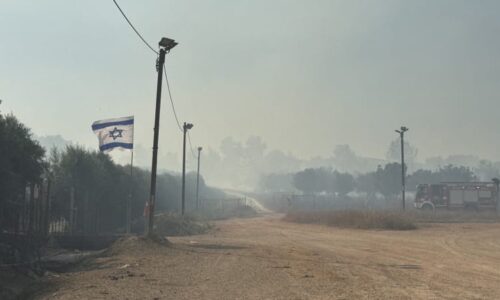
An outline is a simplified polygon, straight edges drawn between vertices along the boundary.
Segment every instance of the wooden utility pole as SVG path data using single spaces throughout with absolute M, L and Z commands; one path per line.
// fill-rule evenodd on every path
M 401 153 L 402 181 L 402 210 L 405 211 L 405 183 L 406 171 L 404 157 L 404 133 L 409 130 L 406 126 L 401 126 L 400 130 L 395 130 L 396 132 L 400 134 L 401 148 Z
M 148 225 L 146 228 L 146 235 L 150 237 L 153 233 L 154 215 L 156 192 L 157 161 L 158 144 L 159 134 L 160 117 L 161 97 L 163 68 L 165 57 L 166 52 L 164 49 L 160 49 L 159 54 L 157 65 L 157 71 L 158 75 L 157 84 L 156 107 L 155 111 L 154 132 L 153 146 L 152 163 L 151 173 L 150 194 L 148 205 Z
M 186 137 L 187 131 L 193 127 L 193 124 L 188 123 L 184 122 L 183 127 L 183 153 L 182 174 L 182 185 L 181 214 L 184 215 L 185 211 L 185 176 L 186 156 Z
M 156 101 L 155 114 L 154 127 L 153 150 L 151 174 L 150 196 L 148 203 L 148 211 L 147 215 L 148 219 L 148 223 L 146 227 L 146 236 L 153 236 L 154 215 L 156 198 L 156 187 L 157 165 L 158 140 L 159 138 L 160 114 L 163 71 L 166 53 L 178 44 L 174 40 L 163 37 L 159 43 L 160 48 L 157 61 L 157 71 L 158 75 L 157 80 L 157 88 Z
M 196 191 L 196 208 L 199 209 L 199 187 L 200 169 L 200 160 L 201 152 L 203 148 L 201 147 L 199 147 L 197 148 L 198 152 L 198 157 L 197 174 Z

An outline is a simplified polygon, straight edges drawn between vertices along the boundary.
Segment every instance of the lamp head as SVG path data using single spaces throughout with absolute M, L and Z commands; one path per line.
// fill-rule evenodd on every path
M 167 51 L 169 51 L 177 45 L 178 43 L 171 39 L 164 37 L 160 40 L 159 45 L 159 46 L 163 48 Z

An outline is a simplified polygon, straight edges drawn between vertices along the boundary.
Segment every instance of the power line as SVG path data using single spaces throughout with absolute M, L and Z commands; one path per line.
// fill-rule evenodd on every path
M 142 36 L 134 26 L 125 14 L 119 5 L 116 1 L 117 0 L 113 0 L 114 3 L 120 12 L 130 26 L 142 41 L 148 48 L 156 54 L 158 55 L 158 51 L 155 50 Z
M 165 66 L 164 65 L 163 69 L 165 76 L 166 83 L 170 101 L 172 109 L 177 125 L 180 131 L 183 132 L 183 130 L 178 118 L 173 100 L 170 87 L 166 70 Z
M 183 131 L 182 127 L 178 118 L 173 99 L 171 92 L 171 91 L 165 66 L 164 66 L 163 70 L 165 75 L 166 85 L 167 83 L 167 88 L 171 105 L 173 113 L 174 116 L 178 127 L 181 132 L 183 132 Z M 192 156 L 195 158 L 197 157 L 194 152 L 191 140 L 189 131 L 187 132 L 188 136 L 188 139 Z
M 117 0 L 113 0 L 114 3 L 120 12 L 127 22 L 137 35 L 148 48 L 156 54 L 158 55 L 159 54 L 143 37 L 134 26 L 123 11 L 119 5 L 116 1 Z M 169 98 L 171 105 L 173 114 L 175 118 L 176 123 L 180 131 L 183 132 L 183 130 L 178 118 L 173 99 L 171 92 L 170 86 L 165 66 L 163 66 L 163 71 L 165 75 L 165 79 L 166 81 Z M 196 157 L 193 148 L 190 136 L 188 130 L 188 138 L 190 146 L 191 153 L 195 159 Z
M 188 130 L 187 134 L 188 132 L 188 139 L 190 147 L 191 153 L 193 157 L 193 158 L 197 158 L 197 156 L 196 156 L 194 151 L 193 148 L 191 141 L 190 135 Z

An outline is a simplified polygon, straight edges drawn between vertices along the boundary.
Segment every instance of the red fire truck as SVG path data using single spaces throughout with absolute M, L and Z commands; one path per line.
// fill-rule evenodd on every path
M 432 210 L 440 208 L 447 208 L 451 209 L 455 208 L 480 209 L 496 209 L 498 198 L 498 185 L 494 182 L 445 182 L 437 184 L 419 184 L 417 187 L 417 192 L 415 196 L 414 206 L 419 209 L 428 210 Z

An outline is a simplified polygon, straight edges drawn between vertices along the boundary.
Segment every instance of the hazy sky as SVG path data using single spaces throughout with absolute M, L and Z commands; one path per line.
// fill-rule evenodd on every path
M 396 137 L 395 129 L 403 124 L 409 127 L 408 138 L 419 148 L 419 157 L 464 153 L 499 160 L 500 54 L 500 1 L 416 1 L 305 1 L 238 0 L 188 1 L 143 1 L 119 0 L 120 5 L 149 42 L 156 46 L 162 35 L 174 39 L 180 43 L 167 57 L 166 66 L 180 119 L 195 123 L 192 133 L 193 144 L 216 148 L 226 135 L 242 140 L 251 135 L 261 136 L 271 148 L 283 150 L 304 158 L 320 155 L 329 155 L 337 144 L 349 144 L 360 155 L 384 158 L 390 140 Z M 78 1 L 0 0 L 0 87 L 1 111 L 14 113 L 38 135 L 61 134 L 66 138 L 95 148 L 97 141 L 89 126 L 97 119 L 136 115 L 136 141 L 146 147 L 151 147 L 156 84 L 155 55 L 142 44 L 125 22 L 111 0 Z M 160 152 L 181 152 L 181 136 L 175 122 L 165 92 L 162 107 Z

